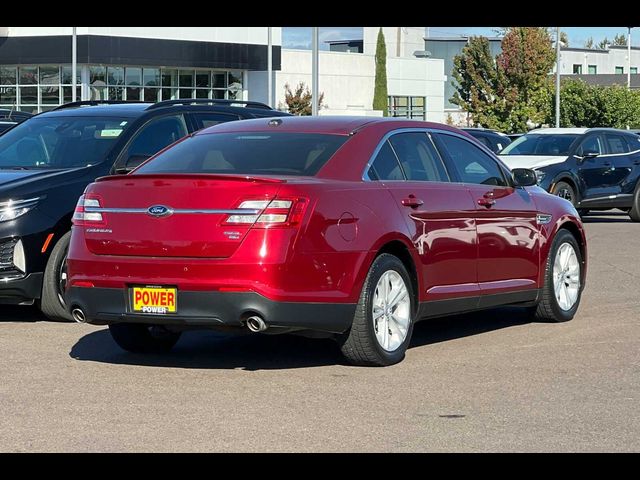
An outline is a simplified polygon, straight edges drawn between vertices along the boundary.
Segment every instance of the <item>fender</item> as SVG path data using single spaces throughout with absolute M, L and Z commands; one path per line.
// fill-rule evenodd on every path
M 574 214 L 564 214 L 558 218 L 552 223 L 540 226 L 540 266 L 538 282 L 540 288 L 544 283 L 545 266 L 549 255 L 552 242 L 560 229 L 564 228 L 570 230 L 574 235 L 578 234 L 578 243 L 580 246 L 582 255 L 581 282 L 582 289 L 584 287 L 586 279 L 587 265 L 587 244 L 585 231 L 579 219 Z
M 567 170 L 563 170 L 555 175 L 554 174 L 553 180 L 549 184 L 547 191 L 551 192 L 556 183 L 560 181 L 564 178 L 569 178 L 573 182 L 576 187 L 576 193 L 578 202 L 583 198 L 583 186 L 581 181 L 578 176 L 574 172 Z

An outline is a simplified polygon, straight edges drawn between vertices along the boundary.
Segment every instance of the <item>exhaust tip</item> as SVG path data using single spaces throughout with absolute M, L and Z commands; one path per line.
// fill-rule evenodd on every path
M 79 308 L 74 308 L 71 313 L 74 320 L 79 323 L 84 323 L 86 322 L 86 318 L 84 312 Z
M 255 333 L 265 331 L 268 327 L 267 325 L 261 317 L 256 315 L 254 315 L 247 318 L 246 323 L 247 327 L 250 331 Z

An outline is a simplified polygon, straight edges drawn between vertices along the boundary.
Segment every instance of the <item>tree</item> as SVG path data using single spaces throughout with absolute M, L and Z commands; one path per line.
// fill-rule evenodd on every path
M 560 41 L 565 47 L 569 47 L 569 39 L 567 33 L 563 31 L 561 31 L 560 34 Z
M 627 44 L 627 38 L 625 34 L 616 34 L 612 42 L 612 45 L 621 46 L 626 46 Z
M 602 49 L 607 49 L 611 42 L 609 41 L 607 37 L 604 38 L 604 39 L 600 41 L 597 45 L 597 48 Z
M 593 37 L 589 37 L 584 43 L 584 48 L 591 49 L 595 48 L 594 47 L 594 42 Z
M 300 82 L 293 93 L 289 85 L 290 84 L 285 84 L 285 103 L 290 114 L 307 116 L 312 114 L 312 95 L 308 87 L 302 82 Z M 318 108 L 322 108 L 324 97 L 324 93 L 320 93 L 319 97 Z
M 388 95 L 387 84 L 386 61 L 386 46 L 383 32 L 381 27 L 378 34 L 375 56 L 375 82 L 373 104 L 373 109 L 382 111 L 384 117 L 388 116 Z

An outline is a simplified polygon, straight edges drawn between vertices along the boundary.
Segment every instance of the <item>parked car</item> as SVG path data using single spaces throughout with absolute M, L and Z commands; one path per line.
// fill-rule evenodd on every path
M 0 120 L 0 135 L 1 135 L 6 131 L 17 124 L 17 122 L 6 121 Z
M 628 212 L 633 221 L 640 221 L 640 137 L 626 130 L 599 128 L 549 128 L 532 131 L 512 143 L 500 153 L 500 158 L 511 168 L 530 168 L 535 170 L 538 178 L 538 183 L 542 188 L 571 202 L 583 216 L 590 210 L 604 210 L 614 208 L 619 208 Z
M 521 137 L 525 133 L 516 133 L 514 134 L 507 134 L 507 136 L 510 140 L 512 142 Z
M 257 332 L 323 334 L 337 339 L 347 360 L 358 365 L 388 365 L 402 360 L 416 320 L 508 304 L 527 306 L 535 318 L 553 321 L 571 320 L 578 308 L 586 270 L 586 241 L 580 218 L 571 204 L 539 189 L 533 171 L 519 168 L 511 173 L 491 151 L 460 130 L 434 123 L 369 117 L 290 117 L 266 120 L 259 119 L 218 125 L 188 137 L 155 156 L 127 176 L 101 178 L 87 187 L 76 208 L 68 259 L 67 305 L 77 321 L 108 326 L 117 345 L 130 352 L 161 352 L 171 349 L 184 329 L 229 327 Z
M 29 304 L 37 302 L 44 313 L 54 319 L 72 319 L 65 308 L 63 294 L 66 277 L 64 264 L 70 236 L 71 219 L 76 202 L 86 186 L 96 178 L 111 173 L 126 173 L 163 148 L 186 135 L 213 124 L 239 119 L 287 115 L 260 103 L 217 100 L 189 100 L 166 101 L 153 104 L 116 102 L 78 102 L 65 105 L 27 120 L 0 136 L 0 303 Z
M 10 109 L 6 109 L 0 108 L 0 135 L 12 127 L 21 122 L 33 116 L 32 114 L 26 112 L 18 111 Z
M 510 138 L 504 134 L 493 130 L 480 128 L 463 128 L 463 130 L 493 151 L 494 153 L 498 153 L 504 148 L 511 143 Z

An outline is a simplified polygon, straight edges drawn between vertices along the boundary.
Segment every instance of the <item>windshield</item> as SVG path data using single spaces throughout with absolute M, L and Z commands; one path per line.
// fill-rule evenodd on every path
M 129 120 L 123 118 L 79 117 L 44 117 L 27 120 L 0 136 L 0 168 L 9 169 L 13 168 L 22 169 L 40 168 L 63 169 L 89 166 L 99 163 L 103 160 L 127 125 Z
M 185 139 L 142 166 L 134 172 L 142 174 L 163 173 L 207 173 L 257 175 L 291 175 L 314 176 L 336 151 L 349 137 L 339 135 L 296 133 L 251 132 L 245 133 L 203 134 Z
M 500 155 L 540 155 L 557 156 L 568 155 L 572 144 L 580 136 L 577 134 L 526 134 L 515 140 L 503 150 L 500 153 Z

